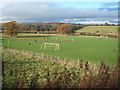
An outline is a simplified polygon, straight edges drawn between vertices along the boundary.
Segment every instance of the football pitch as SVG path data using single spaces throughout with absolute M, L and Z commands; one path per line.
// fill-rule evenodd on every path
M 116 39 L 107 39 L 103 38 L 89 37 L 71 36 L 45 36 L 43 35 L 38 37 L 20 38 L 4 38 L 2 39 L 2 43 L 3 47 L 9 48 L 13 48 L 15 49 L 27 51 L 35 53 L 43 53 L 45 55 L 49 56 L 53 56 L 63 58 L 65 58 L 72 61 L 76 61 L 76 63 L 78 59 L 85 61 L 88 61 L 95 64 L 99 65 L 102 61 L 106 64 L 112 66 L 112 65 L 116 65 L 118 56 L 118 40 Z M 52 43 L 59 44 L 59 50 L 55 50 L 55 46 L 53 45 L 46 45 L 46 49 L 44 46 L 41 46 L 45 44 L 43 43 Z M 47 39 L 47 40 L 44 39 L 48 38 Z

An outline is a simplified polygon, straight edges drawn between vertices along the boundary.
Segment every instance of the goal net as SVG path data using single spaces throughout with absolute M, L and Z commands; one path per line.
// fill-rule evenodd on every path
M 54 50 L 59 50 L 59 44 L 57 43 L 45 43 L 41 45 L 41 49 L 44 48 L 44 49 L 48 47 L 46 46 L 48 46 L 52 45 L 54 48 Z

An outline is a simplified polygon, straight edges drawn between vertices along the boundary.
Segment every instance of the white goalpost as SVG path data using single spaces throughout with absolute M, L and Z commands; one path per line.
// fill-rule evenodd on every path
M 108 39 L 108 36 L 100 35 L 99 39 L 100 38 L 104 38 Z
M 41 45 L 41 49 L 42 47 L 45 48 L 48 46 L 46 45 L 53 45 L 55 49 L 55 50 L 59 50 L 59 44 L 57 43 L 45 43 Z

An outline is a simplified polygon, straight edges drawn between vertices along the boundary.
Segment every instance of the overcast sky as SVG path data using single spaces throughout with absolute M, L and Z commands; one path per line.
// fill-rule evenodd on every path
M 112 23 L 116 24 L 117 23 L 118 15 L 118 2 L 1 2 L 0 4 L 0 8 L 2 11 L 2 15 L 0 15 L 0 20 L 3 22 L 11 21 L 12 20 L 16 20 L 16 21 L 21 23 L 24 22 L 58 22 L 75 23 L 79 23 L 86 24 L 93 23 L 97 24 L 106 23 L 104 22 Z

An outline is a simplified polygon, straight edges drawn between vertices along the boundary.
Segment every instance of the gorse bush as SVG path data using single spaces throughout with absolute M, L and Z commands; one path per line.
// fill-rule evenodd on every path
M 14 51 L 14 52 L 7 50 L 4 49 L 2 54 L 3 60 L 2 59 L 3 67 L 2 65 L 3 81 L 3 88 L 113 88 L 118 87 L 117 78 L 118 80 L 118 71 L 119 69 L 117 65 L 115 66 L 117 67 L 108 67 L 103 63 L 102 62 L 100 67 L 96 69 L 90 69 L 90 66 L 88 62 L 87 61 L 84 65 L 82 60 L 80 61 L 79 66 L 78 68 L 73 66 L 68 66 L 67 64 L 63 64 L 53 61 L 43 60 L 37 57 L 33 56 L 26 56 Z

